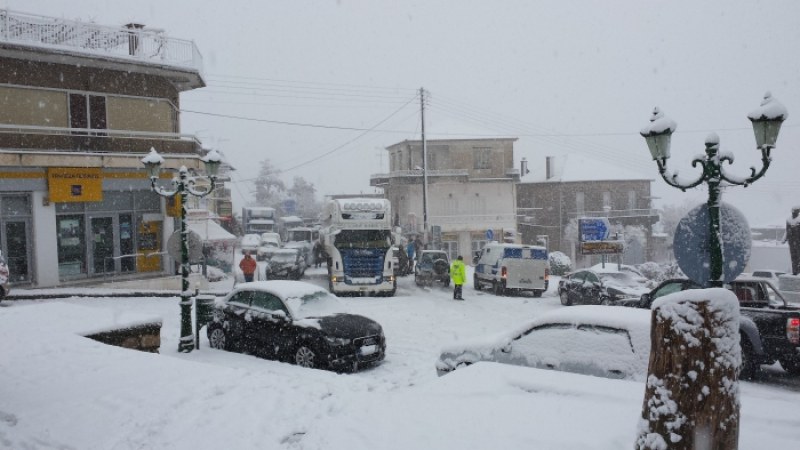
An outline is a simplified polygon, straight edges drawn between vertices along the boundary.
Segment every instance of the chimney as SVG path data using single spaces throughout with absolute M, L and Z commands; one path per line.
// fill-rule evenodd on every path
M 546 178 L 544 179 L 549 180 L 553 175 L 554 177 L 554 169 L 553 165 L 554 161 L 554 157 L 550 156 L 546 156 Z

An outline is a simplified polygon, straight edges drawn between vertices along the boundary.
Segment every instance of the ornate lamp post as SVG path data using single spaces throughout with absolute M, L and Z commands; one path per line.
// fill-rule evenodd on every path
M 719 154 L 719 136 L 712 132 L 705 140 L 705 157 L 698 157 L 692 161 L 693 168 L 699 164 L 702 168 L 702 172 L 696 180 L 681 184 L 677 179 L 677 174 L 669 174 L 667 168 L 667 160 L 670 156 L 670 148 L 671 134 L 676 130 L 676 123 L 664 116 L 657 106 L 650 117 L 650 124 L 642 129 L 640 133 L 646 140 L 653 159 L 657 164 L 660 175 L 667 184 L 683 191 L 697 186 L 704 182 L 708 184 L 708 199 L 707 203 L 710 227 L 709 247 L 710 259 L 710 286 L 721 286 L 723 269 L 722 245 L 720 237 L 720 206 L 721 198 L 720 185 L 723 181 L 730 185 L 740 185 L 746 187 L 760 178 L 766 173 L 771 161 L 770 153 L 775 144 L 782 123 L 788 116 L 787 109 L 767 92 L 759 108 L 748 114 L 755 133 L 757 148 L 761 151 L 762 168 L 758 171 L 752 166 L 750 176 L 744 178 L 729 176 L 723 170 L 722 163 L 726 161 L 730 164 L 734 162 L 733 154 Z
M 180 203 L 181 214 L 180 218 L 181 254 L 181 331 L 178 352 L 191 352 L 194 348 L 194 342 L 191 318 L 191 307 L 192 303 L 188 280 L 189 272 L 188 246 L 187 241 L 188 232 L 186 224 L 186 194 L 203 197 L 211 193 L 214 189 L 218 171 L 221 161 L 221 156 L 213 149 L 201 159 L 205 165 L 207 175 L 210 180 L 210 186 L 205 190 L 196 190 L 194 186 L 195 182 L 199 177 L 194 176 L 190 177 L 187 167 L 183 166 L 178 170 L 178 177 L 172 180 L 173 190 L 168 190 L 156 185 L 164 159 L 152 147 L 150 153 L 141 160 L 148 172 L 151 182 L 151 189 L 161 196 L 169 198 L 177 196 Z

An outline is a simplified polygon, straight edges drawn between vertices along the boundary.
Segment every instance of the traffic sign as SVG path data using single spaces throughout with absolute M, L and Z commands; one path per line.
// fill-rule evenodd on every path
M 688 278 L 705 287 L 710 280 L 710 253 L 709 248 L 710 222 L 707 205 L 701 204 L 690 211 L 685 217 L 680 220 L 675 232 L 673 242 L 674 254 L 680 268 Z M 749 259 L 751 250 L 751 239 L 750 228 L 744 215 L 736 208 L 726 203 L 720 203 L 720 238 L 722 246 L 723 272 L 723 282 L 730 282 L 740 275 L 745 268 Z
M 592 241 L 582 242 L 580 247 L 582 256 L 583 255 L 612 254 L 618 254 L 624 252 L 624 241 Z
M 579 218 L 579 233 L 581 242 L 592 241 L 602 241 L 607 239 L 609 235 L 611 227 L 608 219 L 603 217 L 597 218 Z
M 486 239 L 490 241 L 493 240 L 494 236 L 494 233 L 492 229 L 487 229 L 485 233 L 485 235 Z

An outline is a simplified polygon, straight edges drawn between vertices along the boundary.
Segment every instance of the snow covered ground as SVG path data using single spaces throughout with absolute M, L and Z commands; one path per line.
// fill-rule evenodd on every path
M 562 307 L 554 291 L 558 278 L 551 279 L 550 291 L 543 297 L 496 297 L 487 291 L 476 293 L 468 280 L 462 302 L 452 300 L 452 292 L 442 287 L 416 288 L 411 277 L 401 278 L 396 298 L 343 298 L 352 311 L 380 321 L 387 337 L 387 358 L 381 365 L 355 374 L 336 374 L 210 349 L 203 333 L 200 350 L 185 354 L 178 353 L 179 311 L 177 298 L 80 298 L 2 302 L 0 313 L 0 448 L 15 449 L 348 449 L 608 449 L 633 448 L 645 388 L 643 383 L 596 378 L 565 373 L 480 363 L 439 378 L 434 365 L 440 348 L 450 342 L 502 331 L 542 312 Z M 794 448 L 800 439 L 799 390 L 743 382 L 740 448 Z M 79 336 L 114 323 L 130 323 L 153 317 L 163 319 L 161 354 L 148 354 L 105 345 Z M 310 281 L 322 284 L 321 269 L 309 269 Z M 231 286 L 230 278 L 215 287 Z

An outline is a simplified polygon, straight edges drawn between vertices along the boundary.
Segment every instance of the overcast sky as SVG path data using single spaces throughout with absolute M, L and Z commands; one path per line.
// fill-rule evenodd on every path
M 250 179 L 257 175 L 260 161 L 268 158 L 283 171 L 286 182 L 300 175 L 316 185 L 319 194 L 371 192 L 369 174 L 389 171 L 385 147 L 405 139 L 420 139 L 419 87 L 430 93 L 426 116 L 426 138 L 517 137 L 515 159 L 527 158 L 531 166 L 543 164 L 546 156 L 576 153 L 597 157 L 653 178 L 657 205 L 706 201 L 706 185 L 684 193 L 663 183 L 638 131 L 647 124 L 652 107 L 657 106 L 678 123 L 669 166 L 686 178 L 695 173 L 690 160 L 703 152 L 705 136 L 717 131 L 723 151 L 733 152 L 737 161 L 726 169 L 742 177 L 761 162 L 747 117 L 768 90 L 790 110 L 766 177 L 748 188 L 728 188 L 722 198 L 743 210 L 751 225 L 784 224 L 792 206 L 800 205 L 800 56 L 800 3 L 795 0 L 584 1 L 352 0 L 217 1 L 0 0 L 0 4 L 17 11 L 117 25 L 133 21 L 166 31 L 169 36 L 194 40 L 204 58 L 207 87 L 181 95 L 182 132 L 199 134 L 206 145 L 221 149 L 235 168 L 233 195 L 236 208 L 252 200 Z M 241 117 L 231 118 L 203 115 L 198 112 Z M 292 122 L 318 126 L 297 126 L 274 122 Z

